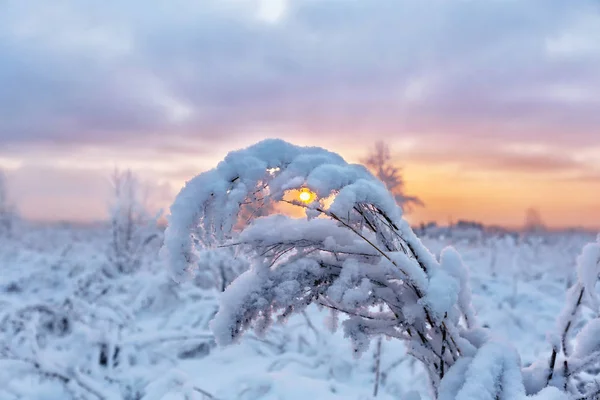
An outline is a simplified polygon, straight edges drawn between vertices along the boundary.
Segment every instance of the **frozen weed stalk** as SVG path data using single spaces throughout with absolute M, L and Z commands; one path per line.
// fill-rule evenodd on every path
M 280 140 L 265 140 L 246 149 L 232 152 L 214 169 L 196 176 L 182 189 L 173 204 L 162 253 L 176 280 L 182 280 L 198 267 L 209 268 L 206 257 L 220 251 L 233 263 L 242 259 L 250 267 L 230 283 L 222 294 L 219 311 L 210 325 L 220 346 L 232 344 L 249 328 L 264 335 L 275 319 L 281 321 L 313 303 L 347 317 L 342 323 L 345 336 L 351 340 L 354 352 L 358 357 L 367 349 L 372 339 L 383 336 L 404 341 L 410 354 L 422 362 L 428 374 L 432 396 L 439 399 L 466 399 L 513 400 L 530 396 L 540 399 L 568 399 L 567 389 L 548 383 L 527 391 L 519 356 L 513 347 L 493 339 L 489 333 L 478 325 L 472 305 L 468 274 L 460 256 L 453 248 L 445 248 L 438 260 L 426 249 L 405 220 L 392 194 L 363 166 L 346 162 L 338 155 L 317 147 L 298 147 Z M 260 212 L 263 208 L 277 209 L 278 204 L 293 205 L 303 210 L 302 217 Z

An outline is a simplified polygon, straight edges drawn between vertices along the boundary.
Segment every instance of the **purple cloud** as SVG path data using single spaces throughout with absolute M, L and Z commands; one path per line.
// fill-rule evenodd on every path
M 400 162 L 456 163 L 463 167 L 532 172 L 572 172 L 574 176 L 595 177 L 599 167 L 576 158 L 579 152 L 600 145 L 600 96 L 595 88 L 600 87 L 600 6 L 593 0 L 570 2 L 562 0 L 503 1 L 391 0 L 287 0 L 282 18 L 269 21 L 259 18 L 256 6 L 262 0 L 178 0 L 148 4 L 139 0 L 94 2 L 75 1 L 51 4 L 42 0 L 9 0 L 0 16 L 0 168 L 3 159 L 41 170 L 66 159 L 70 169 L 96 168 L 96 174 L 108 164 L 126 166 L 128 159 L 163 181 L 183 179 L 208 167 L 232 147 L 238 148 L 269 135 L 306 144 L 318 144 L 354 154 L 357 143 L 383 138 L 392 142 L 410 138 L 417 145 L 404 153 Z M 543 143 L 552 147 L 548 154 L 509 153 L 504 146 Z M 77 182 L 63 166 L 56 167 L 56 181 Z M 179 164 L 178 168 L 156 168 L 149 163 Z M 85 157 L 93 148 L 97 165 Z
M 388 134 L 392 132 L 415 132 L 421 136 L 447 129 L 448 138 L 490 135 L 537 139 L 544 135 L 559 141 L 565 129 L 571 130 L 570 141 L 585 144 L 593 141 L 600 119 L 596 110 L 600 100 L 589 88 L 600 85 L 600 47 L 580 45 L 599 31 L 592 22 L 600 22 L 598 8 L 591 0 L 575 4 L 557 0 L 521 2 L 445 1 L 290 1 L 283 20 L 269 24 L 256 18 L 250 3 L 206 1 L 200 8 L 196 2 L 180 0 L 169 6 L 138 7 L 141 3 L 106 2 L 93 7 L 76 1 L 51 10 L 40 1 L 13 2 L 2 21 L 0 79 L 3 89 L 0 95 L 0 143 L 56 142 L 117 143 L 125 136 L 142 139 L 163 133 L 212 139 L 237 136 L 249 126 L 290 126 L 311 135 L 352 130 L 358 126 Z M 557 86 L 582 94 L 578 102 L 551 89 Z

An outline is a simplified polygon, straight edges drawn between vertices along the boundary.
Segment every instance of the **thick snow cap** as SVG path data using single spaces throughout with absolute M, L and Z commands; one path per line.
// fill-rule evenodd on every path
M 208 242 L 219 243 L 231 238 L 238 223 L 241 206 L 254 200 L 259 191 L 271 201 L 281 201 L 287 190 L 307 188 L 316 194 L 316 200 L 310 207 L 324 207 L 320 200 L 335 194 L 335 201 L 328 207 L 329 211 L 338 215 L 346 215 L 357 202 L 371 203 L 384 211 L 394 224 L 402 225 L 402 214 L 393 197 L 381 182 L 362 165 L 348 163 L 339 155 L 318 147 L 301 147 L 276 139 L 268 139 L 242 150 L 230 152 L 214 169 L 204 172 L 187 182 L 176 198 L 170 209 L 169 225 L 166 231 L 162 255 L 170 266 L 174 280 L 180 281 L 193 269 L 197 261 L 194 246 L 194 236 L 204 236 Z

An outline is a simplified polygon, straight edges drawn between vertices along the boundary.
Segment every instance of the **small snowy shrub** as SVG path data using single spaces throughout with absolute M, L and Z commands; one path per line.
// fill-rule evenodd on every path
M 266 140 L 246 149 L 230 153 L 215 169 L 199 175 L 186 184 L 172 206 L 162 254 L 169 264 L 175 280 L 182 280 L 200 267 L 210 268 L 207 250 L 235 248 L 237 258 L 244 256 L 250 268 L 234 279 L 221 296 L 220 308 L 211 325 L 216 341 L 223 346 L 233 343 L 250 328 L 263 335 L 275 320 L 285 321 L 292 313 L 302 313 L 311 302 L 332 311 L 332 326 L 336 325 L 340 313 L 347 317 L 342 323 L 345 335 L 351 340 L 355 355 L 360 356 L 368 348 L 371 340 L 382 335 L 404 341 L 410 354 L 422 362 L 428 374 L 433 395 L 440 399 L 470 399 L 508 400 L 525 398 L 527 393 L 536 394 L 538 399 L 564 399 L 566 389 L 548 383 L 530 390 L 525 387 L 519 356 L 512 346 L 495 341 L 486 331 L 478 327 L 471 302 L 468 273 L 459 254 L 452 248 L 443 249 L 438 260 L 427 250 L 405 221 L 393 195 L 363 166 L 346 163 L 339 155 L 314 147 L 298 147 L 280 140 Z M 247 203 L 254 203 L 257 210 L 264 204 L 285 204 L 303 210 L 302 215 L 273 214 L 257 217 L 257 213 L 248 216 L 242 211 Z M 594 346 L 586 333 L 586 350 Z M 586 276 L 593 275 L 586 269 Z
M 45 227 L 24 231 L 16 258 L 7 246 L 0 246 L 0 393 L 0 399 L 123 400 L 139 400 L 145 395 L 149 398 L 162 378 L 182 359 L 199 359 L 206 356 L 214 347 L 214 340 L 208 329 L 208 322 L 216 308 L 216 301 L 193 285 L 176 286 L 163 270 L 153 271 L 151 260 L 157 257 L 156 247 L 148 247 L 144 266 L 131 274 L 120 274 L 109 278 L 104 272 L 105 231 L 54 227 L 47 231 Z M 192 388 L 199 399 L 207 398 L 199 388 Z M 183 388 L 175 385 L 169 390 L 176 393 Z M 37 245 L 30 248 L 28 243 Z
M 115 171 L 112 177 L 113 196 L 110 206 L 111 240 L 108 253 L 109 261 L 119 273 L 130 273 L 136 270 L 140 265 L 144 250 L 151 242 L 159 236 L 159 232 L 157 228 L 157 217 L 151 216 L 144 206 L 141 198 L 141 189 L 138 181 L 131 171 Z
M 16 218 L 16 211 L 14 205 L 10 202 L 8 190 L 4 173 L 0 170 L 0 236 L 7 236 L 11 235 L 13 231 Z

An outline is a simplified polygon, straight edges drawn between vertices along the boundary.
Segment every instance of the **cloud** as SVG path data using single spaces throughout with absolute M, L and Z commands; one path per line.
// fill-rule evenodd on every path
M 567 178 L 564 180 L 571 181 L 582 182 L 592 184 L 600 184 L 600 171 L 592 172 L 587 172 L 583 172 Z
M 555 173 L 563 171 L 585 170 L 586 166 L 568 156 L 551 154 L 519 154 L 501 153 L 494 157 L 489 157 L 486 162 L 484 158 L 477 160 L 477 164 L 483 169 L 490 168 L 505 171 L 509 171 L 531 173 Z
M 600 121 L 597 109 L 600 99 L 589 88 L 600 83 L 600 56 L 592 38 L 597 36 L 600 17 L 591 0 L 569 5 L 562 1 L 392 1 L 291 1 L 267 23 L 261 16 L 266 8 L 255 1 L 192 1 L 158 2 L 149 7 L 140 1 L 95 3 L 59 1 L 51 6 L 41 1 L 10 1 L 0 25 L 0 83 L 0 144 L 16 143 L 25 146 L 32 142 L 118 144 L 126 137 L 150 146 L 166 135 L 215 142 L 243 136 L 250 130 L 276 126 L 283 135 L 323 136 L 351 132 L 359 136 L 408 132 L 425 137 L 443 131 L 448 141 L 481 136 L 494 143 L 506 137 L 563 139 L 569 129 L 569 142 L 584 145 L 592 141 Z
M 598 142 L 600 95 L 593 89 L 600 86 L 600 7 L 596 1 L 531 0 L 526 2 L 510 0 L 370 0 L 204 0 L 155 1 L 151 6 L 141 0 L 92 2 L 80 0 L 7 0 L 0 16 L 0 166 L 10 167 L 22 183 L 13 182 L 32 215 L 43 215 L 39 199 L 47 199 L 46 215 L 80 209 L 88 200 L 88 215 L 102 215 L 100 182 L 114 165 L 142 171 L 146 179 L 179 184 L 215 164 L 228 151 L 271 135 L 299 143 L 325 146 L 353 158 L 375 139 L 414 144 L 401 152 L 400 163 L 459 165 L 458 170 L 504 171 L 573 179 L 596 176 L 598 165 L 578 156 Z M 80 199 L 79 189 L 88 176 L 92 194 L 75 206 L 61 205 L 60 192 Z M 550 148 L 536 153 L 517 151 L 542 143 Z M 47 182 L 58 182 L 63 186 L 47 187 Z

